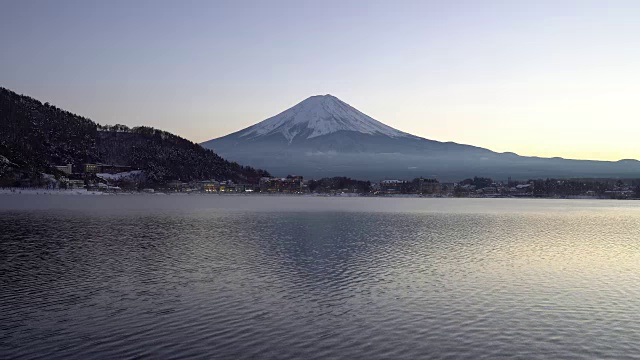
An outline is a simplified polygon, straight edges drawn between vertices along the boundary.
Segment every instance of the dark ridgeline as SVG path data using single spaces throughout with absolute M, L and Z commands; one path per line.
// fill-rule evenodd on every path
M 144 170 L 148 184 L 154 184 L 173 180 L 188 181 L 209 179 L 230 180 L 237 182 L 257 183 L 260 177 L 269 176 L 268 172 L 225 160 L 213 152 L 185 139 L 167 132 L 148 127 L 139 127 L 129 128 L 123 125 L 101 126 L 87 118 L 76 115 L 51 105 L 0 87 L 0 185 L 7 186 L 14 185 L 18 180 L 27 178 L 36 182 L 41 173 L 55 173 L 54 165 L 93 163 L 97 162 L 118 164 Z

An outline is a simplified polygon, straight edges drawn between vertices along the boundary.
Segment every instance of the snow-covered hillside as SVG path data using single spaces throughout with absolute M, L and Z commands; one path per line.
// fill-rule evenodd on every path
M 384 135 L 394 138 L 413 136 L 386 125 L 370 117 L 337 98 L 331 95 L 319 95 L 310 97 L 303 101 L 279 114 L 265 120 L 238 133 L 240 138 L 252 138 L 277 134 L 281 134 L 290 142 L 297 136 L 303 136 L 308 139 L 341 131 L 352 131 L 372 135 Z

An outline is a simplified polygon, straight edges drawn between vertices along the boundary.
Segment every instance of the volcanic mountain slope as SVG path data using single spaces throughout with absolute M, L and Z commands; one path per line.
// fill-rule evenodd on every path
M 443 181 L 453 181 L 472 176 L 486 176 L 499 179 L 514 178 L 563 177 L 640 177 L 640 161 L 626 160 L 616 162 L 573 160 L 519 156 L 513 153 L 498 153 L 482 148 L 450 142 L 439 142 L 415 136 L 390 127 L 370 117 L 331 95 L 311 97 L 283 112 L 254 125 L 223 137 L 201 143 L 204 147 L 212 149 L 223 157 L 249 165 L 268 169 L 277 176 L 293 173 L 311 177 L 345 176 L 373 180 L 388 178 L 410 178 L 420 176 L 435 176 Z

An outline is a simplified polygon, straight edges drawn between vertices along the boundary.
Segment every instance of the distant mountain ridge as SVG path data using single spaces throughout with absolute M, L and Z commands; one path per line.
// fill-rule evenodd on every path
M 174 180 L 188 181 L 209 179 L 230 180 L 238 182 L 257 182 L 260 177 L 270 175 L 265 171 L 227 161 L 211 151 L 180 137 L 161 130 L 145 127 L 129 128 L 123 125 L 109 126 L 102 126 L 88 119 L 31 98 L 0 87 L 0 163 L 0 184 L 11 185 L 23 178 L 37 178 L 42 173 L 54 173 L 53 165 L 76 164 L 99 162 L 131 166 L 144 170 L 147 181 L 151 184 Z
M 229 159 L 254 166 L 269 168 L 276 176 L 294 173 L 315 178 L 341 176 L 372 180 L 388 178 L 413 178 L 417 176 L 434 176 L 444 181 L 452 181 L 474 176 L 484 176 L 502 179 L 508 178 L 573 177 L 640 177 L 640 163 L 636 160 L 623 160 L 616 162 L 530 157 L 520 156 L 514 153 L 499 153 L 483 148 L 451 142 L 439 142 L 416 136 L 393 128 L 368 116 L 332 95 L 319 95 L 310 97 L 282 112 L 254 125 L 222 137 L 206 141 L 202 145 Z

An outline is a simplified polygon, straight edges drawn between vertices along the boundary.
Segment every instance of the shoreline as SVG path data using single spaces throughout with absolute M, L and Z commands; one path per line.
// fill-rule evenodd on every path
M 0 191 L 0 196 L 5 195 L 15 196 L 22 195 L 70 195 L 83 196 L 90 195 L 94 196 L 109 195 L 111 194 L 98 191 L 91 191 L 84 189 L 56 189 L 34 188 L 2 188 Z
M 541 199 L 564 200 L 640 200 L 636 198 L 619 199 L 603 197 L 578 195 L 570 196 L 536 197 L 506 196 L 480 196 L 460 197 L 441 195 L 398 194 L 374 195 L 350 193 L 333 194 L 315 193 L 296 194 L 278 193 L 215 193 L 193 192 L 189 193 L 181 192 L 160 192 L 150 193 L 138 191 L 104 192 L 95 190 L 77 189 L 56 189 L 34 188 L 0 188 L 0 196 L 28 196 L 43 195 L 66 196 L 178 196 L 213 196 L 236 197 L 253 197 L 257 196 L 266 197 L 319 197 L 342 198 L 408 198 L 443 199 Z

